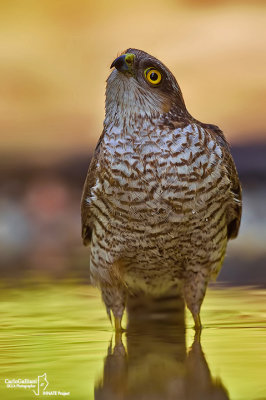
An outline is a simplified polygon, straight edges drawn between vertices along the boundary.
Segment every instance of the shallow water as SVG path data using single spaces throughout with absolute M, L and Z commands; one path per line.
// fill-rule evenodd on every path
M 205 327 L 200 337 L 194 337 L 190 315 L 186 314 L 186 331 L 183 326 L 166 320 L 148 322 L 144 321 L 132 325 L 128 332 L 120 337 L 114 335 L 97 290 L 88 286 L 68 285 L 54 285 L 35 288 L 2 289 L 0 294 L 1 324 L 0 339 L 1 347 L 0 360 L 1 368 L 0 399 L 31 399 L 36 397 L 58 399 L 92 399 L 103 400 L 143 399 L 218 400 L 222 399 L 243 400 L 261 400 L 266 398 L 266 290 L 225 288 L 209 289 L 202 308 L 202 320 Z M 23 384 L 11 380 L 26 379 L 35 381 L 32 388 L 12 387 Z

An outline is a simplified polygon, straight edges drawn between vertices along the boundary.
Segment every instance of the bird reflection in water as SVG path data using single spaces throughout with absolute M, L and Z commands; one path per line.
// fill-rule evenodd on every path
M 229 400 L 229 395 L 220 380 L 213 379 L 201 347 L 200 338 L 200 333 L 196 331 L 192 347 L 186 352 L 184 313 L 184 306 L 181 299 L 167 298 L 159 299 L 155 302 L 130 300 L 128 307 L 128 323 L 126 333 L 122 334 L 116 333 L 114 347 L 111 341 L 104 364 L 103 378 L 95 387 L 95 400 Z M 126 349 L 122 340 L 125 334 L 126 335 Z

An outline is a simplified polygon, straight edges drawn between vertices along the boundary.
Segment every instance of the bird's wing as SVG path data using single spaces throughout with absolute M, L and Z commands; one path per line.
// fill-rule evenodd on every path
M 227 219 L 228 217 L 227 224 L 227 233 L 228 239 L 233 239 L 237 237 L 240 225 L 242 212 L 242 191 L 241 186 L 236 168 L 230 151 L 226 151 L 225 154 L 226 169 L 231 183 L 231 191 L 233 200 L 228 210 Z
M 104 131 L 99 139 L 90 163 L 86 179 L 84 184 L 82 197 L 81 204 L 81 213 L 82 231 L 82 235 L 83 243 L 85 246 L 89 244 L 92 234 L 92 218 L 89 201 L 91 194 L 91 190 L 96 182 L 96 174 L 98 161 L 101 145 L 102 140 L 104 135 Z
M 232 156 L 230 150 L 229 146 L 225 138 L 223 133 L 217 126 L 213 125 L 202 124 L 212 135 L 218 142 L 222 150 L 223 154 L 223 158 L 225 170 L 227 175 L 230 182 L 230 189 L 232 196 L 232 200 L 229 204 L 227 211 L 227 235 L 228 239 L 233 239 L 237 237 L 240 225 L 242 212 L 242 191 L 241 186 L 235 164 Z

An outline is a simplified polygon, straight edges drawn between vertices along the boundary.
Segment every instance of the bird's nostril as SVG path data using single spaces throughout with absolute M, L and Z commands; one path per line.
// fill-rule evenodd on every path
M 125 56 L 125 60 L 128 65 L 132 65 L 133 64 L 134 56 L 135 58 L 134 54 L 130 53 L 127 53 Z
M 124 72 L 128 72 L 131 70 L 133 63 L 134 59 L 134 55 L 132 54 L 123 54 L 114 60 L 110 68 L 114 67 L 119 71 Z

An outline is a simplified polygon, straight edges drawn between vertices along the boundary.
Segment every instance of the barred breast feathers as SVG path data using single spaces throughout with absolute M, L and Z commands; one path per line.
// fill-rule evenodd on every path
M 116 210 L 120 208 L 124 211 L 130 207 L 133 216 L 138 214 L 141 208 L 141 203 L 145 202 L 147 208 L 153 209 L 163 200 L 165 209 L 160 209 L 165 218 L 166 204 L 175 210 L 176 221 L 178 213 L 197 212 L 202 208 L 203 204 L 213 196 L 212 189 L 218 185 L 215 189 L 222 188 L 227 190 L 226 185 L 232 192 L 232 203 L 228 208 L 228 238 L 236 237 L 238 231 L 241 213 L 241 191 L 238 178 L 228 145 L 221 131 L 213 125 L 203 124 L 191 117 L 187 111 L 178 112 L 174 108 L 166 113 L 161 113 L 166 101 L 165 96 L 144 90 L 133 77 L 129 78 L 120 74 L 118 79 L 119 72 L 114 70 L 108 78 L 106 93 L 106 114 L 103 133 L 97 145 L 84 188 L 82 204 L 83 238 L 86 244 L 91 238 L 92 217 L 91 208 L 93 202 L 101 191 L 115 197 L 119 194 L 119 204 L 114 205 Z

